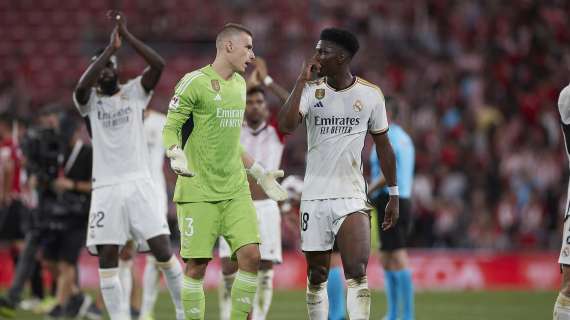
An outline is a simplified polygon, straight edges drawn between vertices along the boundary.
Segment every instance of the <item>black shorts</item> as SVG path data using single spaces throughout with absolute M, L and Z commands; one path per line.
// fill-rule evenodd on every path
M 9 206 L 0 208 L 0 240 L 20 240 L 24 239 L 24 223 L 27 216 L 25 216 L 26 211 L 24 207 L 20 201 L 12 201 Z
M 385 210 L 389 197 L 388 195 L 383 194 L 371 201 L 377 210 L 378 214 L 378 226 L 380 241 L 380 251 L 393 251 L 399 249 L 406 248 L 407 244 L 407 239 L 411 232 L 412 226 L 411 207 L 411 203 L 410 199 L 399 199 L 399 218 L 395 226 L 385 231 L 382 230 L 382 223 L 384 219 Z
M 70 230 L 60 231 L 52 231 L 46 232 L 42 242 L 43 244 L 43 256 L 45 260 L 57 262 L 63 261 L 73 265 L 77 263 L 81 249 L 85 246 L 86 236 L 86 232 L 85 228 L 75 228 Z

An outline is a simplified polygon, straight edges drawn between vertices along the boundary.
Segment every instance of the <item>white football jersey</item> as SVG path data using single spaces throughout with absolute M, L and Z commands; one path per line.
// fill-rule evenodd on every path
M 166 183 L 163 168 L 164 164 L 165 150 L 162 141 L 162 131 L 166 122 L 166 116 L 159 112 L 150 112 L 144 120 L 144 128 L 149 155 L 149 160 L 148 164 L 152 180 L 156 184 L 161 210 L 167 210 L 167 202 Z
M 275 170 L 279 169 L 284 148 L 284 145 L 276 128 L 272 125 L 264 123 L 256 130 L 251 129 L 244 121 L 244 125 L 241 130 L 240 141 L 246 151 L 267 170 Z
M 150 178 L 148 163 L 148 151 L 143 126 L 143 112 L 151 98 L 153 92 L 147 93 L 143 87 L 140 76 L 120 86 L 120 90 L 112 96 L 108 96 L 97 93 L 96 89 L 91 90 L 89 101 L 84 105 L 79 104 L 73 95 L 74 103 L 83 117 L 87 117 L 91 128 L 93 151 L 93 188 L 115 184 L 145 178 Z
M 307 164 L 302 195 L 302 200 L 330 199 L 335 198 L 357 198 L 366 200 L 366 186 L 362 171 L 362 161 L 361 156 L 364 145 L 366 133 L 370 132 L 374 134 L 386 132 L 388 128 L 384 97 L 379 87 L 357 77 L 355 83 L 348 88 L 337 91 L 328 86 L 324 78 L 316 81 L 307 83 L 303 91 L 300 104 L 300 111 L 307 129 L 307 139 L 308 147 Z

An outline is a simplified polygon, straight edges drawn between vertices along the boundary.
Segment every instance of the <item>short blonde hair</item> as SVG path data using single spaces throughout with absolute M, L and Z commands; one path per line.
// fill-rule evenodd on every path
M 249 35 L 249 36 L 253 38 L 253 34 L 252 33 L 248 28 L 243 25 L 235 23 L 228 23 L 223 26 L 223 27 L 218 34 L 216 38 L 216 46 L 218 47 L 220 46 L 222 41 L 229 36 L 234 35 L 238 33 L 245 33 Z

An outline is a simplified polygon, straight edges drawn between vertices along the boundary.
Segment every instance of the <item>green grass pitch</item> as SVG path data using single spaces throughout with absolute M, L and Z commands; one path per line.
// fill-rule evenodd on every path
M 553 292 L 517 292 L 501 291 L 499 292 L 422 292 L 416 294 L 416 319 L 421 320 L 526 320 L 552 319 L 552 309 L 557 293 Z M 274 296 L 273 302 L 268 319 L 275 320 L 307 319 L 303 291 L 277 291 Z M 166 292 L 162 292 L 159 298 L 156 309 L 156 320 L 173 320 L 173 308 Z M 382 292 L 374 292 L 373 297 L 371 319 L 380 320 L 385 312 L 385 298 Z M 218 320 L 217 297 L 215 290 L 207 293 L 206 319 Z M 42 316 L 24 312 L 19 312 L 14 319 L 22 320 L 43 319 Z

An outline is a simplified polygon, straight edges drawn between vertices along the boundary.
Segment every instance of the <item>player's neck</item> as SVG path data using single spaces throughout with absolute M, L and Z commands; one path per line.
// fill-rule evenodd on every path
M 345 89 L 349 87 L 354 83 L 355 79 L 355 77 L 351 74 L 350 70 L 346 70 L 346 71 L 340 73 L 336 75 L 326 77 L 326 83 L 331 87 L 336 90 L 341 90 Z
M 212 68 L 221 78 L 225 80 L 229 80 L 233 75 L 234 71 L 231 65 L 226 61 L 218 57 L 216 57 L 216 58 L 212 64 Z
M 266 121 L 258 121 L 256 122 L 250 121 L 246 119 L 247 125 L 248 127 L 254 131 L 258 130 L 265 122 Z
M 119 87 L 116 83 L 111 86 L 103 86 L 99 85 L 97 88 L 97 91 L 102 94 L 106 95 L 111 96 L 115 94 L 119 91 Z

